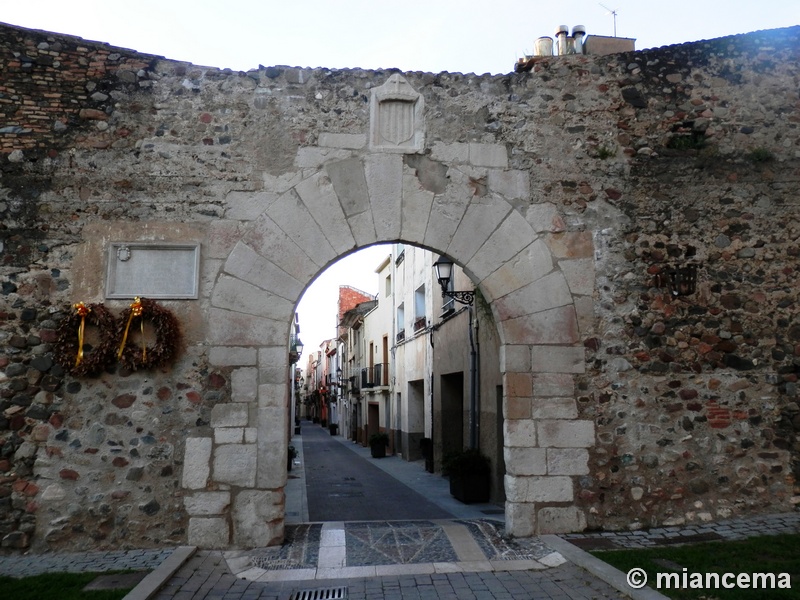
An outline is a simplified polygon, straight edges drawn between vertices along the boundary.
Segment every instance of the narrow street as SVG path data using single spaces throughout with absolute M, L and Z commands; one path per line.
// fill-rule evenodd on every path
M 328 430 L 303 419 L 301 424 L 303 449 L 309 520 L 313 522 L 433 519 L 448 519 L 454 516 L 375 465 L 372 461 L 385 460 L 400 460 L 396 458 L 367 459 L 347 448 L 341 439 L 330 435 Z

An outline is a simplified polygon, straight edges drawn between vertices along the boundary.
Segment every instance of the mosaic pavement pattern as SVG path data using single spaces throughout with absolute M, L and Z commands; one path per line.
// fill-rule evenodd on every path
M 259 549 L 252 558 L 252 565 L 261 569 L 270 570 L 316 568 L 319 552 L 322 524 L 300 524 L 296 525 L 285 525 L 285 541 L 281 546 Z
M 456 562 L 458 558 L 447 536 L 441 526 L 428 521 L 345 523 L 347 566 L 363 566 L 447 562 Z
M 496 521 L 484 520 L 462 520 L 456 522 L 462 524 L 468 529 L 488 560 L 538 560 L 553 553 L 552 549 L 545 545 L 539 538 L 517 539 L 504 537 L 504 528 L 502 524 Z

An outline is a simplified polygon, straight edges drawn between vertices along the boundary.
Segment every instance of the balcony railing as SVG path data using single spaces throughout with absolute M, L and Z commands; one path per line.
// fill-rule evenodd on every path
M 403 329 L 398 332 L 396 336 L 396 340 L 398 343 L 404 340 L 405 338 L 405 329 Z
M 427 323 L 426 317 L 422 316 L 423 317 L 418 317 L 414 322 L 413 329 L 415 333 L 426 327 Z
M 388 363 L 378 363 L 369 368 L 361 368 L 361 387 L 365 389 L 389 385 L 389 376 Z

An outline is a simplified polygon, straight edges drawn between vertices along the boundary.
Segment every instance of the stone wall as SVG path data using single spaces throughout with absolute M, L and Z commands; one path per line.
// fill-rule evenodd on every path
M 283 409 L 287 360 L 278 342 L 256 347 L 262 330 L 287 339 L 294 300 L 329 259 L 368 243 L 401 239 L 446 251 L 452 237 L 465 249 L 485 248 L 501 256 L 503 245 L 480 246 L 442 225 L 437 238 L 415 236 L 414 222 L 389 233 L 327 244 L 308 217 L 309 197 L 327 208 L 342 188 L 373 194 L 372 181 L 352 180 L 353 166 L 367 154 L 371 90 L 385 83 L 391 72 L 271 67 L 240 73 L 180 63 L 61 35 L 3 26 L 0 31 L 0 538 L 4 548 L 134 547 L 187 541 L 219 547 L 250 542 L 236 533 L 256 529 L 268 543 L 282 538 L 282 489 L 277 468 L 250 481 L 243 457 L 285 465 Z M 605 57 L 568 56 L 538 60 L 530 72 L 502 76 L 408 73 L 403 76 L 424 98 L 424 152 L 366 164 L 384 193 L 396 193 L 382 174 L 400 164 L 411 207 L 437 200 L 445 224 L 454 205 L 451 190 L 466 190 L 479 202 L 505 201 L 521 216 L 550 254 L 534 266 L 516 257 L 492 277 L 479 273 L 479 260 L 461 261 L 481 285 L 498 324 L 506 394 L 507 518 L 517 534 L 589 527 L 624 528 L 790 509 L 798 467 L 796 382 L 800 356 L 797 314 L 798 232 L 800 27 Z M 183 324 L 183 348 L 174 366 L 130 374 L 117 366 L 93 379 L 68 376 L 52 359 L 55 331 L 72 301 L 104 302 L 103 245 L 133 237 L 138 241 L 193 241 L 201 243 L 200 300 L 165 302 Z M 682 260 L 700 263 L 697 293 L 674 299 L 660 283 L 660 271 Z M 293 212 L 298 247 L 316 246 L 305 263 L 286 253 L 261 215 Z M 556 285 L 513 291 L 515 272 L 537 271 L 546 262 L 569 287 L 563 300 Z M 269 304 L 255 331 L 230 310 L 265 300 Z M 279 271 L 247 252 L 240 242 L 258 243 L 285 268 Z M 273 282 L 278 291 L 232 285 L 233 277 Z M 518 316 L 531 304 L 543 307 L 536 322 Z M 475 222 L 478 233 L 492 240 L 491 218 Z M 360 213 L 345 203 L 343 210 L 352 229 Z M 106 301 L 118 313 L 127 303 Z

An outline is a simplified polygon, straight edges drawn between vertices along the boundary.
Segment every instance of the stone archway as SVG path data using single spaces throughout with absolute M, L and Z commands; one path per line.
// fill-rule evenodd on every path
M 198 513 L 190 516 L 189 543 L 222 547 L 228 538 L 239 548 L 279 541 L 283 536 L 287 401 L 289 323 L 302 292 L 319 273 L 343 255 L 375 243 L 398 241 L 418 245 L 453 257 L 478 286 L 491 307 L 499 329 L 504 390 L 507 531 L 516 536 L 584 528 L 586 518 L 575 506 L 574 478 L 588 473 L 588 448 L 594 444 L 594 422 L 578 420 L 573 375 L 584 371 L 584 352 L 579 329 L 589 319 L 594 278 L 591 237 L 552 231 L 559 217 L 545 205 L 523 216 L 514 204 L 530 202 L 528 173 L 510 168 L 505 145 L 475 143 L 434 144 L 427 157 L 418 153 L 419 135 L 407 136 L 409 147 L 387 145 L 373 126 L 370 140 L 358 135 L 320 134 L 319 145 L 302 147 L 295 158 L 296 174 L 266 179 L 264 192 L 234 194 L 229 200 L 238 221 L 220 226 L 215 235 L 236 238 L 211 292 L 208 338 L 211 362 L 233 367 L 233 402 L 216 406 L 212 415 L 215 439 L 187 439 L 187 473 L 209 464 L 196 482 L 184 478 L 184 488 L 199 490 L 200 479 L 230 486 L 231 532 L 226 519 Z M 240 443 L 218 443 L 231 427 L 245 430 Z M 414 95 L 395 81 L 403 103 Z M 419 133 L 420 124 L 411 122 L 405 129 Z M 414 111 L 403 116 L 413 121 Z

